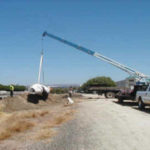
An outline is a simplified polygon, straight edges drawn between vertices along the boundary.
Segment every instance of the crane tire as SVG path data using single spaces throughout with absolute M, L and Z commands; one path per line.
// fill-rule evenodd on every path
M 118 98 L 118 103 L 121 103 L 119 104 L 123 103 L 123 99 L 122 98 Z
M 114 98 L 115 96 L 116 95 L 112 92 L 107 92 L 106 94 L 105 92 L 105 97 L 108 98 Z
M 141 111 L 142 110 L 146 107 L 145 106 L 143 102 L 141 97 L 139 97 L 138 102 L 138 107 Z

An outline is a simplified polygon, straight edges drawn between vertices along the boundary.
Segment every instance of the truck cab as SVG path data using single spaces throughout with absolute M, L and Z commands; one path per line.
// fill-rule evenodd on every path
M 136 94 L 136 100 L 138 103 L 139 110 L 140 109 L 144 109 L 146 105 L 150 105 L 150 85 L 149 85 L 146 90 L 147 91 L 138 91 Z
M 133 86 L 135 87 L 132 89 L 124 89 L 120 90 L 120 92 L 116 95 L 116 99 L 117 98 L 119 103 L 123 103 L 123 101 L 127 100 L 131 100 L 135 101 L 136 100 L 136 96 L 138 91 L 142 91 L 141 92 L 146 90 L 147 89 L 147 85 L 143 84 L 138 84 Z

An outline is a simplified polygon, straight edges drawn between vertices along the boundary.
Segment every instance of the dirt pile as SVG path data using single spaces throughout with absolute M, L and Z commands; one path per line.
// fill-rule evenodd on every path
M 21 94 L 23 95 L 19 95 L 12 98 L 10 97 L 4 99 L 0 101 L 0 111 L 7 112 L 20 111 L 24 110 L 37 109 L 46 106 L 51 105 L 49 104 L 56 105 L 63 105 L 67 103 L 67 94 L 50 94 L 47 100 L 46 101 L 40 100 L 39 99 L 39 103 L 35 104 L 27 101 L 27 94 Z
M 9 97 L 4 99 L 0 101 L 0 149 L 6 149 L 10 147 L 11 147 L 15 149 L 20 149 L 19 146 L 23 145 L 24 141 L 25 143 L 29 143 L 32 141 L 36 142 L 38 140 L 48 140 L 57 133 L 56 127 L 69 120 L 73 117 L 74 111 L 75 113 L 76 104 L 72 105 L 67 105 L 67 94 L 50 94 L 47 100 L 45 101 L 39 100 L 39 103 L 37 104 L 32 103 L 27 101 L 27 94 L 23 94 L 13 97 L 14 98 Z M 77 103 L 80 96 L 79 95 L 75 95 L 73 98 Z

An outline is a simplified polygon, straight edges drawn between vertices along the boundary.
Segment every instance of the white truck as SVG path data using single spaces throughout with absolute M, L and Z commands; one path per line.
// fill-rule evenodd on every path
M 150 105 L 150 85 L 149 85 L 146 91 L 137 91 L 136 96 L 136 100 L 138 103 L 139 110 L 140 108 L 141 110 L 145 108 L 146 105 Z

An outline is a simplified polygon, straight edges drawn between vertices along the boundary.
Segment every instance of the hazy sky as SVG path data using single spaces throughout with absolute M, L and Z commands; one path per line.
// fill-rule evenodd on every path
M 41 48 L 41 34 L 46 30 L 50 33 L 52 33 L 71 41 L 91 49 L 118 61 L 146 74 L 150 75 L 150 68 L 149 70 L 150 62 L 150 1 L 128 0 L 124 1 L 110 0 L 105 1 L 95 0 L 34 0 L 0 0 L 0 71 L 0 83 L 7 84 L 13 83 L 20 84 L 24 84 L 28 85 L 37 82 L 38 70 Z M 79 51 L 71 47 L 65 45 L 50 38 L 46 37 L 44 41 L 44 66 L 45 82 L 48 84 L 61 84 L 68 83 L 66 84 L 75 83 L 80 84 L 92 77 L 99 76 L 109 76 L 116 81 L 121 80 L 128 76 L 128 74 L 106 63 Z

